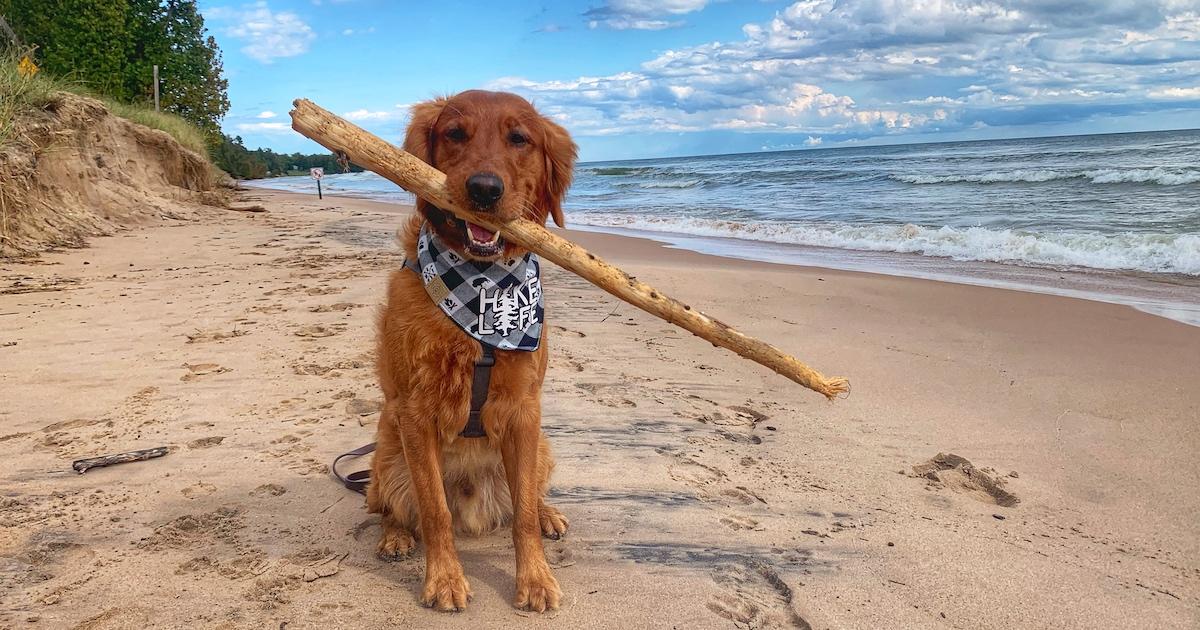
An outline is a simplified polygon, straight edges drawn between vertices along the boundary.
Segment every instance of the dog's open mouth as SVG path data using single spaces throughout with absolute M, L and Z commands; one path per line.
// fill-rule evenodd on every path
M 481 258 L 488 258 L 499 255 L 503 251 L 504 242 L 498 231 L 494 232 L 476 224 L 464 221 L 466 248 L 471 255 Z

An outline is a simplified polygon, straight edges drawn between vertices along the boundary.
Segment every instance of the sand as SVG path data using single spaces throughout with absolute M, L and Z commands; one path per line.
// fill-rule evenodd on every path
M 401 264 L 391 235 L 406 208 L 364 201 L 256 191 L 243 195 L 269 212 L 206 214 L 92 240 L 90 248 L 47 254 L 38 261 L 0 263 L 0 627 L 61 628 L 221 627 L 228 628 L 440 627 L 1185 628 L 1200 625 L 1200 389 L 1200 330 L 1121 306 L 1043 295 L 866 274 L 743 262 L 666 249 L 650 241 L 585 232 L 568 235 L 650 283 L 855 385 L 851 397 L 834 403 L 674 328 L 547 264 L 546 280 L 552 361 L 545 385 L 544 426 L 558 459 L 551 499 L 572 521 L 568 537 L 545 545 L 566 595 L 562 610 L 542 617 L 513 610 L 513 557 L 507 532 L 458 542 L 475 600 L 461 615 L 438 614 L 417 605 L 423 561 L 382 562 L 374 557 L 378 519 L 327 474 L 333 456 L 372 440 L 379 393 L 372 373 L 373 317 L 388 272 Z M 172 448 L 166 457 L 74 474 L 72 459 L 158 446 Z

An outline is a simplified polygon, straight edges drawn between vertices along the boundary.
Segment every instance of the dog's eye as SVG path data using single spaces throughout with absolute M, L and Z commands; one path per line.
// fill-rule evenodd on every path
M 446 137 L 451 140 L 459 142 L 467 140 L 467 134 L 462 128 L 458 127 L 453 128 L 449 129 L 445 132 Z
M 509 133 L 508 139 L 510 143 L 516 146 L 522 146 L 528 143 L 528 137 L 517 131 L 513 131 Z

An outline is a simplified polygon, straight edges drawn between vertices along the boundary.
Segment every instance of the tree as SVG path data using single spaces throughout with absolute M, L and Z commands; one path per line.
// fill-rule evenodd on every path
M 132 103 L 152 103 L 153 93 L 153 65 L 164 66 L 172 53 L 168 33 L 168 20 L 165 8 L 160 0 L 129 0 L 126 22 L 125 63 L 121 98 Z
M 49 73 L 71 80 L 77 81 L 101 94 L 120 96 L 122 71 L 124 64 L 124 43 L 126 39 L 126 17 L 128 6 L 126 0 L 51 0 L 47 2 L 29 2 L 25 0 L 0 0 L 0 12 L 6 16 L 12 28 L 25 44 L 37 46 L 42 68 Z
M 163 77 L 160 101 L 163 109 L 177 114 L 204 130 L 215 145 L 221 142 L 219 123 L 230 107 L 220 51 L 214 38 L 208 36 L 195 0 L 47 0 L 43 2 L 24 0 L 0 0 L 0 11 L 25 44 L 38 46 L 37 55 L 44 70 L 54 75 L 76 80 L 102 95 L 126 102 L 148 105 L 153 95 L 153 65 L 159 65 Z
M 194 0 L 166 0 L 165 7 L 167 29 L 166 36 L 171 52 L 162 69 L 165 77 L 161 89 L 161 101 L 164 109 L 178 114 L 207 132 L 217 142 L 220 134 L 220 122 L 230 106 L 227 94 L 228 82 L 223 76 L 223 65 L 219 48 L 214 38 L 207 35 L 203 19 Z

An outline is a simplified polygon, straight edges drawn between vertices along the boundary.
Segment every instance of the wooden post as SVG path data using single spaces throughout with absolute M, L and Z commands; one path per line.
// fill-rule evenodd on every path
M 766 343 L 745 335 L 675 299 L 665 295 L 576 245 L 550 232 L 543 226 L 523 218 L 500 224 L 494 216 L 480 215 L 456 206 L 445 188 L 445 175 L 419 159 L 305 99 L 297 99 L 291 114 L 293 129 L 336 153 L 343 152 L 354 162 L 376 173 L 442 209 L 453 212 L 456 216 L 494 231 L 501 231 L 506 239 L 523 246 L 574 273 L 621 299 L 709 341 L 765 366 L 790 379 L 831 399 L 849 391 L 849 382 L 843 378 L 828 378 L 793 357 Z
M 156 63 L 153 67 L 154 97 L 154 106 L 156 114 L 160 111 L 159 80 L 159 67 Z
M 321 179 L 317 179 L 317 183 L 318 193 L 319 200 L 323 200 L 322 190 L 321 183 Z

